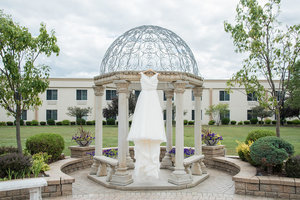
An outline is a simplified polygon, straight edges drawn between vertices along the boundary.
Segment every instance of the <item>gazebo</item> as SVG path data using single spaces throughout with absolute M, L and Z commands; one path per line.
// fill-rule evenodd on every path
M 203 78 L 199 76 L 198 68 L 192 52 L 185 42 L 172 31 L 157 26 L 147 25 L 131 29 L 116 39 L 106 52 L 101 64 L 99 76 L 94 77 L 94 87 L 96 106 L 95 153 L 94 160 L 89 177 L 107 186 L 124 189 L 125 185 L 129 187 L 134 181 L 130 171 L 134 168 L 134 164 L 129 152 L 129 144 L 127 140 L 127 136 L 129 131 L 128 110 L 128 100 L 130 92 L 141 89 L 139 72 L 149 69 L 152 69 L 160 73 L 157 90 L 164 90 L 166 97 L 166 131 L 167 137 L 166 152 L 161 164 L 161 169 L 170 169 L 170 174 L 167 181 L 176 187 L 181 187 L 192 186 L 199 183 L 208 177 L 203 161 L 204 157 L 201 150 L 201 100 L 203 85 Z M 102 118 L 102 104 L 104 92 L 107 85 L 115 87 L 118 94 L 118 160 L 102 156 L 102 141 L 103 137 Z M 195 125 L 194 132 L 195 154 L 188 158 L 184 159 L 184 152 L 183 93 L 188 88 L 193 90 L 195 105 Z M 175 167 L 172 167 L 171 157 L 169 153 L 173 147 L 172 140 L 172 99 L 175 93 L 176 119 L 176 142 Z M 102 180 L 97 177 L 107 177 Z M 196 176 L 201 177 L 194 181 Z M 108 166 L 111 170 L 106 170 Z

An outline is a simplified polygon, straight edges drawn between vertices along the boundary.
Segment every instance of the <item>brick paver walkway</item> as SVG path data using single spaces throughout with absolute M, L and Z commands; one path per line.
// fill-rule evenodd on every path
M 166 190 L 152 191 L 123 191 L 106 188 L 90 180 L 85 176 L 89 173 L 89 169 L 78 171 L 68 174 L 75 178 L 75 183 L 73 183 L 73 195 L 71 196 L 60 197 L 50 198 L 43 198 L 50 200 L 60 200 L 58 199 L 67 200 L 71 199 L 78 200 L 97 200 L 95 199 L 104 200 L 149 200 L 195 200 L 199 199 L 208 200 L 246 200 L 259 199 L 264 200 L 271 199 L 273 198 L 267 198 L 250 196 L 238 195 L 234 194 L 234 183 L 232 180 L 232 176 L 228 174 L 218 170 L 212 169 L 208 169 L 210 177 L 202 183 L 195 187 L 187 189 L 181 190 L 172 190 L 164 191 Z

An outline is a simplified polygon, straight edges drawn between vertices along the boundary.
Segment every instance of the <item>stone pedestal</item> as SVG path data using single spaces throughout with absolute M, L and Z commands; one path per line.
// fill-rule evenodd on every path
M 204 156 L 205 154 L 204 164 L 207 166 L 211 166 L 212 164 L 211 158 L 212 159 L 214 157 L 224 157 L 225 155 L 225 147 L 224 145 L 208 146 L 204 145 L 203 147 L 202 145 L 202 152 Z
M 71 153 L 71 158 L 84 158 L 88 157 L 88 158 L 92 157 L 87 153 L 91 153 L 95 151 L 95 146 L 91 145 L 91 146 L 82 147 L 78 146 L 69 146 L 68 148 L 70 149 Z

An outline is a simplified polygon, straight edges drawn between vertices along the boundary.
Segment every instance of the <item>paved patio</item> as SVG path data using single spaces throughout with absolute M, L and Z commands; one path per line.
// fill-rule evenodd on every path
M 250 196 L 238 195 L 234 194 L 234 183 L 232 180 L 232 176 L 224 172 L 218 170 L 212 169 L 208 169 L 210 177 L 202 183 L 197 186 L 193 188 L 186 189 L 180 190 L 169 190 L 135 191 L 122 191 L 113 189 L 109 189 L 98 184 L 88 179 L 87 176 L 89 169 L 85 169 L 68 174 L 76 179 L 73 185 L 73 195 L 71 196 L 60 197 L 50 198 L 43 198 L 50 200 L 56 200 L 63 199 L 61 200 L 73 199 L 80 200 L 78 199 L 87 200 L 101 199 L 108 200 L 116 200 L 118 199 L 123 200 L 146 199 L 157 200 L 193 200 L 200 199 L 219 200 L 223 199 L 228 200 L 240 200 L 244 199 L 248 200 L 255 199 L 263 199 L 261 200 L 274 199 L 272 198 L 267 198 Z

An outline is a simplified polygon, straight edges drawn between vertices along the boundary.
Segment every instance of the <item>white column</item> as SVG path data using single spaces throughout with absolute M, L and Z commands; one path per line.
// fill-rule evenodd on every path
M 195 151 L 195 155 L 202 155 L 202 139 L 201 135 L 202 131 L 201 122 L 201 105 L 202 87 L 195 87 L 193 90 L 194 97 L 195 101 L 195 116 L 194 135 L 194 141 Z M 201 164 L 202 161 L 195 163 L 193 163 L 192 168 L 192 174 L 195 175 L 202 175 Z
M 102 150 L 103 144 L 102 146 L 103 138 L 103 131 L 102 122 L 103 118 L 102 109 L 102 102 L 104 91 L 105 88 L 102 86 L 93 86 L 95 96 L 95 104 L 94 108 L 95 112 L 95 156 L 101 156 L 102 154 Z M 94 160 L 94 162 L 91 168 L 90 174 L 92 175 L 97 173 L 98 168 L 100 163 Z
M 179 80 L 174 83 L 175 92 L 176 96 L 176 138 L 175 143 L 176 143 L 175 164 L 175 171 L 173 171 L 169 180 L 167 180 L 171 183 L 178 185 L 185 185 L 192 182 L 192 180 L 190 176 L 185 172 L 183 163 L 184 157 L 184 134 L 183 113 L 183 94 L 185 90 L 185 87 L 188 82 Z
M 162 160 L 161 164 L 161 168 L 167 168 L 172 166 L 171 156 L 169 153 L 171 150 L 173 145 L 172 142 L 172 137 L 173 133 L 172 128 L 172 99 L 174 95 L 174 91 L 173 90 L 169 90 L 164 92 L 167 100 L 166 113 L 166 133 L 167 137 L 166 148 L 166 152 L 164 157 Z
M 102 146 L 103 138 L 103 128 L 102 123 L 103 119 L 102 106 L 102 100 L 104 92 L 104 87 L 102 86 L 94 86 L 94 92 L 96 97 L 95 100 L 95 111 L 96 115 L 95 122 L 95 154 L 96 156 L 100 156 L 102 155 L 102 151 L 103 145 Z
M 126 123 L 127 121 L 126 126 L 126 150 L 127 148 L 126 155 L 126 160 L 127 166 L 129 169 L 133 169 L 134 168 L 134 164 L 133 160 L 130 156 L 129 144 L 129 140 L 128 142 L 127 139 L 129 132 L 129 119 L 128 121 L 129 117 L 129 100 L 131 92 L 132 91 L 128 91 L 126 100 L 127 98 L 126 109 Z
M 124 80 L 118 80 L 114 82 L 117 87 L 118 97 L 118 167 L 116 171 L 115 175 L 113 175 L 111 180 L 111 184 L 118 185 L 123 185 L 121 186 L 127 185 L 133 182 L 133 180 L 131 174 L 129 174 L 126 162 L 126 155 L 127 151 L 126 147 L 128 146 L 127 139 L 127 133 L 126 133 L 128 125 L 127 124 L 128 122 L 126 121 L 127 117 L 126 118 L 127 113 L 126 108 L 127 110 L 127 98 L 128 88 L 129 82 Z

